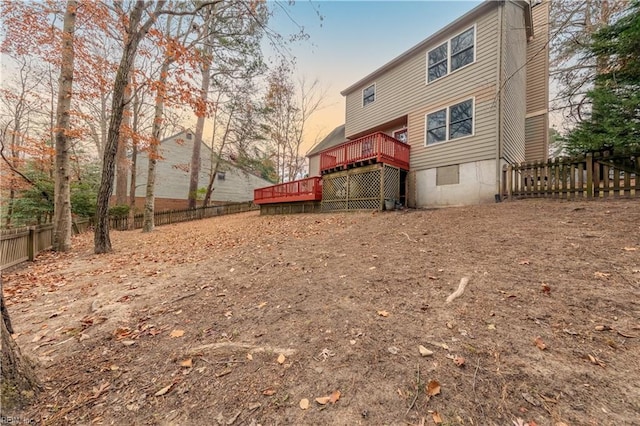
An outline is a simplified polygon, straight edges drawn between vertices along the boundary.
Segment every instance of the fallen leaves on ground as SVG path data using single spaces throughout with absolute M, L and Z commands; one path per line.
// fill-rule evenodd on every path
M 421 345 L 419 345 L 418 348 L 421 355 L 421 356 L 425 357 L 433 355 L 433 351 L 430 350 Z
M 107 382 L 103 382 L 99 387 L 93 387 L 92 392 L 93 390 L 93 396 L 92 394 L 91 398 L 96 399 L 105 391 L 109 389 L 111 384 Z
M 300 400 L 299 405 L 302 410 L 306 410 L 309 408 L 310 404 L 308 399 L 304 398 Z
M 430 414 L 432 414 L 432 417 L 435 424 L 442 424 L 443 422 L 441 416 L 438 411 L 434 411 Z
M 453 361 L 456 365 L 460 367 L 464 366 L 465 362 L 465 360 L 463 357 L 459 356 L 455 356 L 453 360 Z
M 324 405 L 326 405 L 330 400 L 330 396 L 326 396 L 322 397 L 319 397 L 314 400 L 319 404 Z
M 262 394 L 266 396 L 271 396 L 275 394 L 277 392 L 272 388 L 267 388 L 262 391 Z
M 181 367 L 190 368 L 193 366 L 193 362 L 191 357 L 180 362 Z
M 546 349 L 546 345 L 543 340 L 540 336 L 539 336 L 535 338 L 534 343 L 538 348 L 539 349 L 544 351 Z
M 335 390 L 331 395 L 322 397 L 319 397 L 315 399 L 316 402 L 321 405 L 325 405 L 330 402 L 334 404 L 340 399 L 341 393 L 339 390 Z
M 427 395 L 431 397 L 439 394 L 441 389 L 440 383 L 436 380 L 430 380 L 427 386 L 426 392 L 427 390 Z
M 606 365 L 598 358 L 590 354 L 588 354 L 588 357 L 591 363 L 595 365 L 598 365 L 604 368 Z
M 173 383 L 169 385 L 164 387 L 156 392 L 154 395 L 157 396 L 162 396 L 168 393 L 172 388 L 174 384 Z
M 384 310 L 381 310 L 377 311 L 377 313 L 378 315 L 383 317 L 387 317 L 389 316 L 389 312 Z
M 597 270 L 594 274 L 595 277 L 598 278 L 607 278 L 611 276 L 611 274 L 610 273 L 606 273 L 598 271 Z
M 185 332 L 184 331 L 184 330 L 175 329 L 170 333 L 170 337 L 173 338 L 178 338 L 183 336 Z
M 284 354 L 280 354 L 277 359 L 277 361 L 279 364 L 283 364 L 285 362 L 286 358 Z

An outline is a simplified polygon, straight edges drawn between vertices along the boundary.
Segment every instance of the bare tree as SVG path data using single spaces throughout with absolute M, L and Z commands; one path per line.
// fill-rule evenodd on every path
M 282 61 L 277 67 L 272 70 L 267 79 L 267 91 L 264 98 L 265 108 L 265 123 L 266 135 L 275 147 L 277 168 L 279 176 L 279 181 L 290 181 L 301 177 L 304 167 L 304 159 L 300 152 L 306 124 L 311 116 L 320 106 L 324 95 L 320 91 L 318 80 L 309 85 L 302 79 L 297 87 L 293 82 L 292 70 L 286 62 Z

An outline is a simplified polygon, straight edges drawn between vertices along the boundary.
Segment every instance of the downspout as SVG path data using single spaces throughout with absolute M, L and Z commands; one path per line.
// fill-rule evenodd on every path
M 500 2 L 498 17 L 498 24 L 499 34 L 497 50 L 497 59 L 496 84 L 497 92 L 496 96 L 497 108 L 497 138 L 495 159 L 496 163 L 496 172 L 495 179 L 496 189 L 495 196 L 496 202 L 501 201 L 501 172 L 502 174 L 500 157 L 502 152 L 502 139 L 503 135 L 502 128 L 502 89 L 501 91 L 503 73 L 502 72 L 502 51 L 504 32 L 503 24 L 504 6 L 505 2 Z

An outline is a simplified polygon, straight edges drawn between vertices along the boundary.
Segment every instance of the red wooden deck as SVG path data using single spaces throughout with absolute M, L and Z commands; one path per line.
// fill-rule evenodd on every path
M 321 174 L 347 169 L 368 162 L 386 163 L 404 170 L 409 170 L 409 161 L 410 145 L 401 142 L 396 139 L 381 132 L 377 132 L 342 144 L 325 150 L 320 153 L 320 170 Z
M 322 198 L 322 181 L 321 177 L 312 177 L 304 179 L 280 184 L 254 190 L 254 203 L 258 204 L 281 203 L 286 202 L 309 201 L 320 201 Z

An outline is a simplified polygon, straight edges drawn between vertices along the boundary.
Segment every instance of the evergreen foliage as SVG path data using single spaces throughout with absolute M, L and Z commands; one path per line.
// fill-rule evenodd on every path
M 630 13 L 612 25 L 604 28 L 594 34 L 589 49 L 589 53 L 605 63 L 605 71 L 596 76 L 595 87 L 588 94 L 593 104 L 593 110 L 590 118 L 582 122 L 566 136 L 566 143 L 569 153 L 576 154 L 604 150 L 636 149 L 640 147 L 640 0 L 634 0 L 630 6 Z

